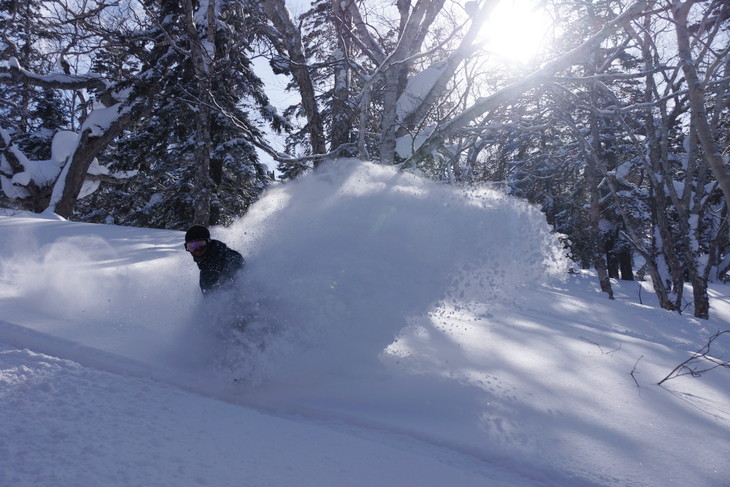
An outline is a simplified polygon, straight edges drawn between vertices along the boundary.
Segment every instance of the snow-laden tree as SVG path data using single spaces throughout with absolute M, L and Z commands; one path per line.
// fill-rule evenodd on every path
M 280 128 L 283 122 L 269 106 L 259 78 L 254 74 L 245 50 L 250 40 L 246 14 L 240 2 L 218 2 L 216 8 L 217 27 L 207 24 L 208 9 L 190 12 L 191 4 L 160 4 L 154 15 L 165 29 L 159 31 L 158 44 L 153 50 L 139 55 L 148 66 L 164 65 L 165 69 L 158 81 L 160 90 L 151 101 L 149 115 L 137 120 L 104 156 L 110 167 L 126 170 L 138 170 L 143 176 L 118 187 L 108 186 L 94 194 L 84 206 L 89 217 L 98 220 L 111 216 L 124 223 L 181 228 L 193 221 L 205 223 L 227 223 L 244 212 L 266 186 L 269 177 L 258 159 L 252 140 L 263 136 L 248 111 L 253 108 L 264 122 Z M 110 201 L 125 201 L 109 210 L 99 212 L 97 208 L 109 208 Z M 168 39 L 177 36 L 174 50 L 170 49 Z
M 336 2 L 329 0 L 319 0 L 298 20 L 292 17 L 283 0 L 268 0 L 262 4 L 267 13 L 267 24 L 261 28 L 277 51 L 271 64 L 282 73 L 290 73 L 302 100 L 299 110 L 307 123 L 308 140 L 298 139 L 309 144 L 308 153 L 325 157 L 346 153 L 390 163 L 402 160 L 396 150 L 399 137 L 412 133 L 423 124 L 462 62 L 473 52 L 475 39 L 490 8 L 477 9 L 475 17 L 468 17 L 459 3 L 445 0 L 412 2 L 401 0 L 392 5 L 356 1 Z M 303 162 L 294 154 L 273 154 L 283 168 Z M 428 71 L 425 82 L 416 87 L 408 78 L 420 71 Z M 326 144 L 318 142 L 326 136 Z
M 550 127 L 551 139 L 561 124 L 573 131 L 564 140 L 565 147 L 557 148 L 544 145 L 537 159 L 570 161 L 571 166 L 577 163 L 586 176 L 583 186 L 571 192 L 578 205 L 569 217 L 556 219 L 556 225 L 569 235 L 573 253 L 593 255 L 583 259 L 600 271 L 602 284 L 607 293 L 606 274 L 601 271 L 604 262 L 594 260 L 605 252 L 609 277 L 612 257 L 630 246 L 652 283 L 661 305 L 667 309 L 682 310 L 688 306 L 683 290 L 687 279 L 692 285 L 691 308 L 696 316 L 706 318 L 708 314 L 706 286 L 709 276 L 718 269 L 727 239 L 725 204 L 719 193 L 719 186 L 699 143 L 696 118 L 691 116 L 688 86 L 681 67 L 680 56 L 672 39 L 674 24 L 666 20 L 669 4 L 657 4 L 657 15 L 646 16 L 629 25 L 625 35 L 612 37 L 594 52 L 589 62 L 555 76 L 550 90 L 539 94 L 548 112 L 541 120 Z M 696 10 L 692 29 L 697 53 L 705 56 L 703 61 L 691 63 L 703 71 L 708 99 L 705 103 L 717 127 L 727 118 L 727 108 L 716 100 L 727 99 L 726 61 L 727 43 L 720 34 L 727 17 L 716 3 Z M 548 215 L 554 214 L 554 198 L 544 198 L 534 189 L 526 196 L 537 202 L 549 201 Z M 531 170 L 527 178 L 521 173 L 519 179 L 532 179 L 545 175 Z M 593 4 L 587 18 L 596 18 L 598 4 Z M 722 140 L 721 132 L 713 129 L 716 140 Z M 581 204 L 590 212 L 580 211 Z
M 69 116 L 65 113 L 63 100 L 52 89 L 24 84 L 0 84 L 0 147 L 4 155 L 3 163 L 0 167 L 0 176 L 4 188 L 3 196 L 20 197 L 25 198 L 32 209 L 44 209 L 50 196 L 50 188 L 42 181 L 36 181 L 30 176 L 35 168 L 24 169 L 23 163 L 26 157 L 35 160 L 50 160 L 52 155 L 52 139 L 58 130 L 68 126 Z M 14 59 L 26 66 L 40 70 L 51 68 L 55 63 L 41 52 L 44 46 L 50 47 L 57 38 L 44 16 L 42 2 L 30 0 L 24 2 L 0 1 L 0 29 L 3 34 L 0 43 L 1 59 Z M 15 180 L 17 187 L 13 185 L 14 174 L 20 174 Z M 27 184 L 18 184 L 27 180 Z
M 243 212 L 265 185 L 268 177 L 253 148 L 253 140 L 263 137 L 249 114 L 252 109 L 266 123 L 281 127 L 281 120 L 269 106 L 260 81 L 252 72 L 245 50 L 249 40 L 246 14 L 240 1 L 214 0 L 205 3 L 156 1 L 151 2 L 105 3 L 101 1 L 78 5 L 46 1 L 46 17 L 55 22 L 66 59 L 75 59 L 76 72 L 65 72 L 59 67 L 34 70 L 21 64 L 17 57 L 10 58 L 0 70 L 0 82 L 10 86 L 35 86 L 67 93 L 79 92 L 88 101 L 78 118 L 75 140 L 68 138 L 58 161 L 35 161 L 27 156 L 6 129 L 3 134 L 6 148 L 3 168 L 10 170 L 3 182 L 22 203 L 23 188 L 40 180 L 24 168 L 41 165 L 56 168 L 56 174 L 46 170 L 44 184 L 53 190 L 47 208 L 63 216 L 71 216 L 77 198 L 90 192 L 102 180 L 107 184 L 117 177 L 122 189 L 107 187 L 97 203 L 105 203 L 123 196 L 128 203 L 107 213 L 129 223 L 180 227 L 192 223 L 219 223 Z M 7 158 L 17 157 L 15 167 Z

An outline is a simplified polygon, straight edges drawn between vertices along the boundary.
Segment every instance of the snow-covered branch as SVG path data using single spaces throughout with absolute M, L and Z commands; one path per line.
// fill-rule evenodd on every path
M 0 82 L 7 84 L 23 83 L 44 88 L 68 90 L 79 90 L 84 89 L 101 91 L 107 88 L 107 84 L 101 77 L 94 75 L 69 75 L 62 73 L 54 73 L 43 75 L 31 72 L 22 67 L 16 58 L 11 58 L 8 61 L 8 67 L 0 67 Z
M 538 87 L 560 71 L 580 61 L 590 54 L 603 40 L 620 28 L 625 23 L 640 15 L 647 4 L 645 0 L 639 0 L 631 5 L 621 14 L 612 20 L 606 23 L 600 31 L 568 53 L 550 62 L 530 75 L 501 89 L 492 95 L 480 98 L 458 116 L 438 127 L 409 159 L 405 160 L 404 167 L 415 166 L 418 162 L 430 156 L 437 148 L 441 146 L 447 137 L 468 124 L 484 113 L 517 98 L 529 90 Z

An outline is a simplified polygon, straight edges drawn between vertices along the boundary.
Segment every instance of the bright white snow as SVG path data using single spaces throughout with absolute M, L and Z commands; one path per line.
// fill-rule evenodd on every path
M 197 269 L 183 248 L 181 232 L 76 223 L 24 214 L 0 217 L 2 259 L 0 278 L 0 486 L 409 486 L 726 486 L 730 468 L 730 370 L 716 369 L 699 378 L 683 377 L 655 384 L 719 330 L 730 329 L 730 294 L 726 285 L 712 285 L 712 320 L 704 321 L 660 310 L 645 283 L 615 282 L 617 300 L 606 300 L 588 273 L 568 275 L 559 245 L 537 210 L 486 189 L 462 191 L 377 165 L 340 161 L 294 183 L 274 188 L 234 227 L 213 229 L 213 236 L 240 250 L 248 262 L 235 292 L 204 303 L 197 288 Z M 244 335 L 230 330 L 226 323 L 243 319 L 250 323 Z M 720 340 L 714 352 L 728 358 L 730 346 Z

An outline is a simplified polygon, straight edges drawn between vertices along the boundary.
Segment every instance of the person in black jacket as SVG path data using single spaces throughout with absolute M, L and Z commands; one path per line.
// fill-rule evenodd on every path
M 244 260 L 240 253 L 230 248 L 223 242 L 211 239 L 209 230 L 203 225 L 192 225 L 185 234 L 185 249 L 190 252 L 200 271 L 199 284 L 204 297 L 216 290 L 230 288 L 238 272 L 243 268 Z

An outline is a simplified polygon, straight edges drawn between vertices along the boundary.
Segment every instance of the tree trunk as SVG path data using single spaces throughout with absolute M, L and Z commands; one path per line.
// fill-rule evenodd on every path
M 612 279 L 618 279 L 620 275 L 619 272 L 619 262 L 617 256 L 610 250 L 606 253 L 606 257 L 608 277 Z
M 687 83 L 691 117 L 691 129 L 695 129 L 704 159 L 711 169 L 723 193 L 726 206 L 730 198 L 730 169 L 724 162 L 705 106 L 707 101 L 705 94 L 706 85 L 701 81 L 697 69 L 697 62 L 693 58 L 687 19 L 690 9 L 696 2 L 692 0 L 684 1 L 674 0 L 672 4 L 680 64 Z M 707 319 L 709 315 L 709 299 L 707 295 L 707 281 L 703 277 L 704 273 L 694 267 L 688 271 L 692 285 L 696 317 Z
M 601 199 L 598 174 L 605 172 L 605 162 L 602 158 L 600 120 L 597 115 L 598 103 L 597 85 L 593 83 L 590 88 L 590 96 L 591 106 L 596 108 L 591 111 L 589 116 L 590 134 L 590 146 L 587 155 L 585 174 L 586 183 L 590 198 L 591 239 L 593 247 L 593 258 L 600 285 L 602 291 L 607 293 L 609 299 L 614 299 L 607 262 L 604 258 L 606 254 L 606 240 L 603 236 L 601 230 L 602 210 L 600 204 Z M 594 76 L 596 72 L 596 52 L 590 62 L 586 64 L 589 76 Z
M 599 202 L 600 198 L 598 192 L 598 181 L 594 161 L 590 160 L 586 164 L 585 175 L 586 187 L 589 194 L 589 206 L 590 236 L 592 249 L 593 263 L 600 285 L 601 291 L 607 293 L 609 299 L 614 299 L 611 283 L 609 278 L 605 259 L 603 257 L 605 251 L 601 247 L 600 229 L 601 211 Z
M 718 144 L 710 124 L 705 104 L 706 100 L 705 93 L 705 87 L 700 81 L 695 62 L 692 56 L 687 23 L 687 17 L 690 9 L 696 2 L 692 0 L 682 1 L 674 0 L 672 4 L 680 63 L 686 79 L 691 110 L 691 119 L 696 130 L 700 144 L 703 150 L 703 155 L 708 162 L 717 181 L 723 193 L 726 204 L 730 199 L 730 168 L 725 164 Z
M 418 51 L 428 30 L 435 20 L 438 13 L 443 6 L 444 0 L 419 0 L 409 13 L 409 2 L 400 1 L 397 3 L 400 13 L 400 33 L 397 46 L 379 68 L 383 75 L 383 104 L 381 126 L 380 163 L 392 163 L 395 159 L 395 152 L 398 124 L 397 107 L 399 98 L 405 88 L 410 65 L 407 60 L 413 53 Z
M 72 215 L 75 203 L 78 198 L 90 166 L 98 154 L 119 135 L 132 121 L 132 111 L 129 109 L 121 115 L 105 130 L 100 134 L 94 133 L 98 127 L 86 127 L 82 125 L 80 139 L 74 152 L 66 163 L 54 187 L 50 202 L 47 209 L 67 219 Z
M 310 75 L 299 29 L 294 25 L 283 0 L 264 0 L 262 4 L 268 17 L 279 32 L 268 35 L 281 55 L 288 55 L 290 62 L 290 70 L 298 86 L 307 122 L 307 128 L 310 135 L 313 154 L 326 154 L 326 147 L 323 122 L 319 108 L 317 104 L 314 86 Z M 316 168 L 319 160 L 315 159 L 314 164 Z
M 618 261 L 620 273 L 620 280 L 633 281 L 634 277 L 631 252 L 625 249 L 619 252 L 616 256 Z
M 381 128 L 380 163 L 394 163 L 395 157 L 397 122 L 397 105 L 401 92 L 399 83 L 404 73 L 404 65 L 397 65 L 388 70 L 385 74 L 384 79 L 384 89 Z
M 193 223 L 205 225 L 209 225 L 211 217 L 211 191 L 212 187 L 210 154 L 212 147 L 210 126 L 211 122 L 210 109 L 212 103 L 210 66 L 214 53 L 204 48 L 195 20 L 196 13 L 191 0 L 184 0 L 186 33 L 189 39 L 191 59 L 199 91 L 198 96 L 199 100 L 196 107 L 197 128 L 196 132 L 195 161 L 196 166 L 194 180 L 194 210 Z M 206 33 L 204 40 L 207 46 L 214 46 L 213 32 L 211 32 L 211 23 L 214 19 L 209 18 L 205 28 Z M 209 0 L 208 15 L 215 12 L 215 0 Z
M 647 108 L 644 112 L 643 126 L 646 127 L 646 140 L 642 142 L 636 141 L 644 154 L 643 163 L 648 175 L 651 222 L 652 228 L 650 249 L 639 249 L 646 262 L 655 293 L 662 308 L 672 311 L 678 311 L 682 290 L 681 277 L 673 267 L 679 265 L 673 243 L 674 239 L 669 228 L 665 213 L 667 206 L 671 203 L 666 199 L 665 191 L 663 161 L 667 160 L 667 140 L 671 123 L 667 113 L 666 103 L 660 102 L 658 109 L 653 107 Z M 641 42 L 644 69 L 650 72 L 655 68 L 655 59 L 651 48 L 654 44 L 654 40 L 650 33 L 651 18 L 647 16 L 644 21 L 645 30 Z M 653 101 L 657 88 L 653 76 L 647 76 L 644 88 L 644 101 L 650 105 Z M 638 234 L 634 233 L 631 238 L 638 244 Z M 655 117 L 655 110 L 660 113 L 661 123 Z
M 330 150 L 333 151 L 350 142 L 352 123 L 349 106 L 350 92 L 350 71 L 347 65 L 347 60 L 350 53 L 349 36 L 340 34 L 338 38 L 339 53 L 334 53 L 334 82 L 332 106 L 332 116 L 330 134 Z M 335 1 L 333 5 L 334 16 L 338 21 L 338 25 L 344 32 L 351 29 L 349 9 L 345 9 L 343 3 Z

